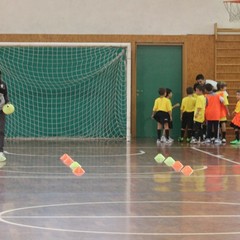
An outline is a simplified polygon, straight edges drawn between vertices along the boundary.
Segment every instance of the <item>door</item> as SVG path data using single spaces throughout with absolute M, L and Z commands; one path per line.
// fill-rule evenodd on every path
M 136 134 L 137 138 L 156 137 L 156 121 L 151 119 L 151 115 L 154 101 L 158 96 L 158 90 L 160 87 L 169 88 L 173 91 L 173 96 L 171 100 L 173 105 L 176 103 L 181 103 L 182 95 L 182 46 L 180 45 L 143 45 L 139 45 L 137 48 L 137 117 L 137 125 Z M 173 109 L 173 128 L 170 132 L 170 136 L 174 138 L 179 137 L 181 125 L 180 118 L 180 107 Z

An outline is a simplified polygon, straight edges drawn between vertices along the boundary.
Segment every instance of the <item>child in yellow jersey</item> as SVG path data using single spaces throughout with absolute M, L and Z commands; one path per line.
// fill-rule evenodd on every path
M 187 129 L 187 142 L 190 142 L 191 140 L 193 127 L 194 121 L 193 123 L 194 112 L 196 101 L 196 97 L 193 96 L 193 88 L 191 87 L 186 88 L 187 96 L 182 99 L 180 110 L 181 110 L 181 118 L 180 116 L 181 122 L 181 131 L 179 139 L 178 138 L 179 142 L 183 142 L 185 133 Z
M 196 98 L 196 102 L 194 112 L 194 119 L 193 117 L 194 123 L 194 136 L 191 141 L 190 143 L 198 143 L 199 139 L 201 141 L 203 140 L 203 136 L 202 125 L 204 123 L 205 119 L 206 97 L 203 95 L 204 90 L 203 86 L 199 85 L 197 85 L 196 88 L 196 93 L 197 97 Z
M 166 89 L 166 96 L 164 96 L 170 100 L 172 111 L 175 108 L 179 107 L 180 105 L 181 104 L 177 103 L 172 106 L 171 97 L 172 99 L 173 94 L 171 89 L 167 88 Z M 168 140 L 172 142 L 175 140 L 170 137 L 170 131 L 173 127 L 173 123 L 172 119 L 169 123 L 169 138 Z M 162 137 L 161 138 L 161 142 L 165 142 L 166 140 L 165 133 L 165 129 L 163 129 Z
M 160 88 L 159 90 L 159 94 L 160 96 L 156 99 L 155 100 L 152 113 L 152 118 L 154 118 L 157 122 L 157 143 L 160 143 L 161 141 L 161 130 L 164 129 L 165 129 L 166 141 L 166 143 L 170 143 L 169 136 L 169 123 L 172 119 L 172 108 L 171 103 L 169 99 L 165 97 L 166 93 L 166 89 L 164 88 Z
M 230 144 L 240 144 L 239 136 L 240 122 L 240 90 L 238 90 L 236 94 L 237 102 L 235 109 L 233 112 L 234 116 L 231 122 L 230 126 L 234 128 L 235 134 L 235 140 L 231 141 Z
M 221 106 L 220 126 L 221 132 L 221 137 L 222 143 L 226 143 L 226 130 L 227 116 L 229 116 L 230 115 L 228 107 L 229 104 L 227 96 L 228 96 L 227 92 L 226 91 L 227 87 L 226 83 L 222 82 L 218 82 L 217 85 L 217 90 L 218 88 L 217 94 L 219 94 L 222 98 L 223 96 L 223 104 Z

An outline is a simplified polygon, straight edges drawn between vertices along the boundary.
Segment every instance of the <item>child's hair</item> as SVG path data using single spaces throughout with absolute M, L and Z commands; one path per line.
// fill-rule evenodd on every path
M 195 86 L 195 91 L 197 89 L 202 92 L 204 92 L 204 87 L 202 85 L 198 84 Z
M 228 85 L 224 82 L 218 82 L 217 85 L 217 89 L 218 91 L 223 89 L 223 88 L 227 86 Z
M 205 79 L 203 74 L 199 74 L 196 76 L 196 80 L 204 80 Z
M 166 92 L 166 89 L 164 88 L 159 88 L 158 92 L 160 96 L 164 96 Z
M 168 88 L 166 88 L 166 97 L 168 97 L 171 92 L 172 94 L 172 90 Z
M 209 92 L 213 91 L 213 86 L 211 84 L 207 83 L 205 86 L 206 91 Z
M 193 94 L 193 88 L 192 87 L 188 87 L 186 88 L 186 92 L 189 96 L 189 94 Z

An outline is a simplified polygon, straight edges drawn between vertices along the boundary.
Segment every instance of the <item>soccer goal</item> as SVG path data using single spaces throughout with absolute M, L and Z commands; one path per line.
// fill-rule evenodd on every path
M 123 138 L 130 140 L 131 73 L 131 48 L 130 43 L 0 43 L 0 68 L 3 80 L 7 83 L 10 101 L 14 104 L 15 108 L 14 114 L 7 116 L 6 137 L 10 138 L 37 139 L 64 138 L 95 139 L 116 139 Z

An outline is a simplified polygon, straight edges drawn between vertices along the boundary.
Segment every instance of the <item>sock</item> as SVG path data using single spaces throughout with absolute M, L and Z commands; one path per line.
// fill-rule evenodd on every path
M 169 139 L 169 129 L 165 129 L 165 133 L 166 139 Z
M 226 132 L 222 132 L 222 138 L 224 138 L 225 140 L 226 136 Z
M 184 136 L 185 130 L 183 129 L 181 129 L 181 138 L 185 137 Z
M 157 129 L 157 137 L 160 141 L 161 137 L 161 129 Z
M 236 140 L 239 140 L 239 131 L 237 131 L 239 130 L 235 131 L 235 134 Z
M 192 130 L 190 128 L 187 132 L 187 138 L 191 138 L 192 134 Z

